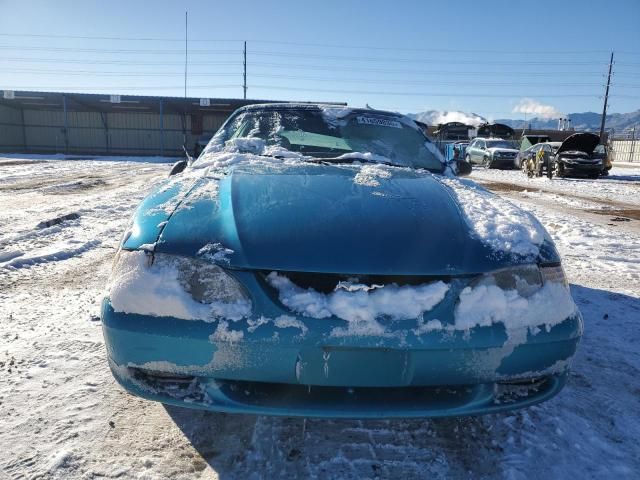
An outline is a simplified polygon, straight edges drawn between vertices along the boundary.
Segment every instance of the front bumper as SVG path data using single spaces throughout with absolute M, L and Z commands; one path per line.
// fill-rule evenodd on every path
M 517 168 L 516 161 L 516 157 L 492 157 L 490 163 L 492 168 L 507 169 L 512 169 Z
M 115 377 L 125 389 L 141 397 L 177 405 L 217 411 L 294 416 L 341 417 L 416 417 L 478 414 L 527 406 L 550 398 L 562 388 L 568 368 L 582 332 L 582 319 L 578 313 L 551 328 L 527 332 L 522 343 L 511 343 L 502 325 L 475 328 L 471 332 L 443 331 L 415 332 L 415 321 L 394 323 L 395 336 L 387 337 L 334 336 L 329 333 L 341 320 L 297 318 L 306 328 L 287 326 L 278 328 L 274 322 L 230 322 L 234 341 L 213 339 L 222 322 L 188 321 L 164 317 L 153 317 L 115 312 L 106 298 L 102 309 L 103 328 L 110 364 Z
M 602 172 L 603 168 L 602 164 L 587 164 L 571 163 L 563 162 L 564 172 L 568 174 L 587 175 L 591 175 Z

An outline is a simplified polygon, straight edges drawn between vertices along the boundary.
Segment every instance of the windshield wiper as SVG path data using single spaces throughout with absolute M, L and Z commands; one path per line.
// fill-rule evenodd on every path
M 325 158 L 319 157 L 309 160 L 315 162 L 322 162 L 338 164 L 351 164 L 357 161 L 361 162 L 379 164 L 390 166 L 401 166 L 387 161 L 367 158 L 363 156 L 350 156 L 345 158 L 335 157 L 327 157 Z

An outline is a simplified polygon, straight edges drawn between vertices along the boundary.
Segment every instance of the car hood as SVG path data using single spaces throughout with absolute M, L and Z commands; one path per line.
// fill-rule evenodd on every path
M 289 165 L 236 166 L 221 174 L 203 177 L 181 188 L 174 211 L 154 229 L 158 241 L 153 245 L 156 252 L 193 256 L 206 254 L 232 268 L 353 274 L 436 275 L 456 275 L 486 272 L 525 260 L 508 254 L 501 255 L 477 238 L 463 216 L 457 198 L 440 176 L 417 170 L 390 167 L 301 163 Z M 559 261 L 552 244 L 546 251 L 551 261 Z M 127 241 L 124 248 L 141 248 L 136 238 Z M 137 216 L 146 219 L 145 211 L 139 211 Z M 153 213 L 158 206 L 146 205 Z M 158 219 L 146 224 L 152 227 Z
M 499 152 L 502 153 L 511 153 L 516 154 L 520 151 L 516 149 L 503 148 L 495 147 L 493 148 L 488 148 L 487 150 L 493 153 Z
M 570 136 L 564 140 L 558 149 L 556 153 L 575 151 L 584 152 L 589 155 L 591 154 L 600 142 L 600 139 L 598 135 L 591 133 L 577 133 Z

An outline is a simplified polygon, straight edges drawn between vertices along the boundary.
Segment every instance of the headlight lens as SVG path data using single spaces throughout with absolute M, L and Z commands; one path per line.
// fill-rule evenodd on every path
M 568 288 L 568 282 L 562 265 L 559 264 L 554 266 L 542 266 L 540 269 L 544 283 L 559 283 Z
M 524 265 L 513 267 L 500 270 L 484 275 L 471 283 L 470 287 L 494 285 L 503 290 L 516 290 L 520 296 L 526 298 L 531 296 L 543 286 L 543 278 L 540 270 L 537 265 Z
M 149 254 L 139 250 L 134 251 L 120 250 L 115 258 L 108 289 L 108 294 L 116 311 L 161 316 L 170 316 L 186 319 L 199 319 L 209 321 L 215 318 L 228 318 L 234 320 L 249 316 L 251 312 L 251 302 L 248 294 L 239 282 L 222 268 L 202 259 L 163 254 Z
M 513 290 L 517 291 L 519 296 L 526 298 L 530 297 L 540 289 L 545 283 L 559 283 L 568 288 L 568 283 L 566 279 L 564 271 L 561 265 L 547 266 L 539 266 L 534 264 L 530 264 L 498 270 L 482 276 L 472 282 L 469 286 L 474 287 L 483 285 L 486 286 L 494 285 L 503 290 Z
M 201 303 L 212 303 L 218 301 L 226 303 L 231 303 L 248 299 L 248 296 L 241 285 L 230 275 L 218 266 L 201 260 L 190 258 L 179 258 L 178 262 L 179 280 L 183 286 L 192 296 L 196 300 Z
M 176 269 L 178 273 L 177 278 L 182 287 L 198 302 L 208 304 L 216 302 L 231 303 L 249 299 L 241 285 L 230 275 L 217 265 L 195 258 L 161 254 L 154 254 L 153 265 L 161 268 L 166 267 Z

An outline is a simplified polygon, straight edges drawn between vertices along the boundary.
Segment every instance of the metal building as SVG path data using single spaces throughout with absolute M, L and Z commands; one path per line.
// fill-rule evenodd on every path
M 191 151 L 200 137 L 212 135 L 235 109 L 247 104 L 274 102 L 267 100 L 163 97 L 18 91 L 4 91 L 0 99 L 0 152 L 11 153 L 54 153 L 103 155 L 178 156 L 183 155 L 183 143 Z

